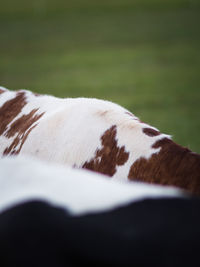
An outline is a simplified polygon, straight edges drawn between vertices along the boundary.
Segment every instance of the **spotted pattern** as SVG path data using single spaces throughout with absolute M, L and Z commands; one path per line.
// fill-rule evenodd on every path
M 135 180 L 144 182 L 160 184 L 167 185 L 173 185 L 187 190 L 191 192 L 200 195 L 200 155 L 193 153 L 188 149 L 176 144 L 172 140 L 167 138 L 164 138 L 160 140 L 155 142 L 152 147 L 155 148 L 160 148 L 160 153 L 155 153 L 148 159 L 142 157 L 137 160 L 132 165 L 129 172 L 128 178 L 131 180 Z
M 143 128 L 143 133 L 147 135 L 148 136 L 152 137 L 157 136 L 161 134 L 160 132 L 152 128 Z
M 27 103 L 26 99 L 26 95 L 24 91 L 20 91 L 16 93 L 15 97 L 5 102 L 0 108 L 0 135 L 2 135 L 9 139 L 12 138 L 11 144 L 3 150 L 3 155 L 9 155 L 17 154 L 20 152 L 23 145 L 31 131 L 37 126 L 36 122 L 42 117 L 44 113 L 36 114 L 39 109 L 34 109 L 27 114 L 20 115 L 20 114 Z M 16 119 L 17 115 L 20 117 Z
M 117 129 L 116 125 L 114 125 L 107 130 L 106 130 L 104 134 L 102 135 L 101 140 L 102 148 L 97 150 L 94 157 L 90 161 L 83 164 L 83 168 L 84 168 L 98 172 L 104 174 L 111 176 L 115 174 L 117 170 L 117 166 L 119 166 L 124 165 L 127 161 L 129 157 L 129 153 L 125 151 L 125 146 L 119 147 L 116 138 L 117 133 Z

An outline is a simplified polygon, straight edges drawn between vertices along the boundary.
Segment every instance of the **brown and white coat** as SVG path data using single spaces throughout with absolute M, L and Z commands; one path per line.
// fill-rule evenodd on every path
M 0 90 L 0 152 L 2 156 L 10 155 L 25 154 L 32 155 L 50 162 L 57 162 L 79 168 L 85 168 L 91 170 L 110 176 L 113 180 L 126 181 L 142 181 L 150 183 L 169 185 L 174 185 L 178 187 L 183 188 L 193 193 L 200 194 L 200 155 L 178 145 L 171 140 L 170 136 L 160 133 L 157 129 L 142 122 L 129 111 L 118 105 L 108 101 L 89 98 L 70 98 L 62 99 L 46 95 L 38 95 L 26 90 L 22 90 L 14 92 L 1 87 Z

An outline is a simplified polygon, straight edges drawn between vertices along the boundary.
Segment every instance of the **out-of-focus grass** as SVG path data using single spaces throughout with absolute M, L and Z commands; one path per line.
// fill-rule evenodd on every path
M 155 0 L 130 1 L 126 0 L 106 1 L 91 1 L 37 0 L 30 2 L 23 0 L 8 0 L 0 7 L 0 84 L 13 89 L 26 88 L 42 93 L 48 93 L 63 97 L 76 97 L 81 96 L 102 98 L 114 101 L 128 108 L 143 120 L 157 127 L 162 131 L 173 135 L 175 140 L 182 145 L 189 146 L 192 150 L 200 152 L 199 132 L 200 128 L 199 112 L 200 92 L 200 6 L 198 1 L 180 0 L 167 1 Z

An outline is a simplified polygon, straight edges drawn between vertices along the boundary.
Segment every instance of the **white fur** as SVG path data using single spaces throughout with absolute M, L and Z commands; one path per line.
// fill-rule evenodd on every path
M 56 206 L 62 207 L 66 209 L 74 215 L 82 214 L 92 212 L 106 211 L 117 207 L 122 206 L 134 201 L 138 201 L 147 198 L 172 197 L 179 197 L 183 196 L 182 191 L 172 188 L 133 182 L 129 184 L 123 184 L 116 182 L 105 176 L 81 169 L 68 168 L 58 164 L 49 164 L 31 157 L 27 158 L 21 156 L 17 157 L 9 157 L 0 160 L 0 168 L 1 172 L 0 179 L 0 212 L 1 212 L 14 205 L 22 203 L 29 200 L 44 200 Z

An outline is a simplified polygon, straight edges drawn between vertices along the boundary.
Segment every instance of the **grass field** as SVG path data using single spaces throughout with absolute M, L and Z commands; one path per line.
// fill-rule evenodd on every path
M 173 135 L 175 141 L 195 151 L 200 153 L 200 143 L 199 139 L 200 127 L 200 1 L 182 0 L 148 0 L 133 1 L 127 0 L 105 1 L 89 0 L 85 1 L 43 0 L 28 1 L 22 0 L 8 0 L 1 4 L 0 13 L 0 84 L 6 87 L 14 89 L 25 88 L 38 92 L 52 94 L 62 97 L 76 97 L 80 96 L 95 97 L 111 100 L 125 106 L 144 121 L 149 123 L 166 133 Z

